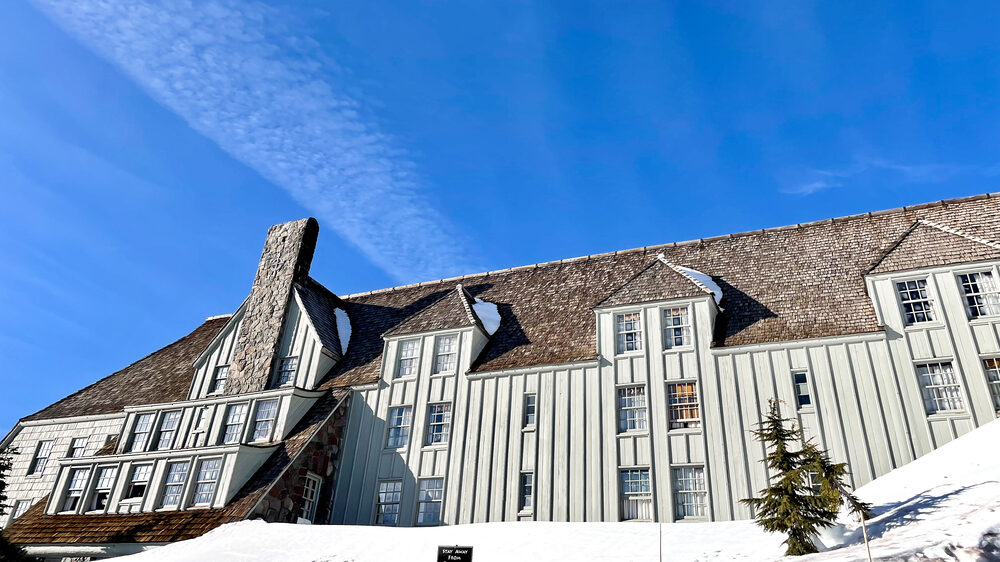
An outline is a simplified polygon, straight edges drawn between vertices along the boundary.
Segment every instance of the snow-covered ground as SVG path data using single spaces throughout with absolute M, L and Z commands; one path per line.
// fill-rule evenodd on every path
M 493 523 L 432 528 L 384 528 L 357 526 L 309 526 L 248 521 L 224 526 L 200 538 L 168 546 L 130 557 L 128 562 L 243 561 L 336 562 L 435 561 L 437 545 L 474 546 L 473 559 L 477 562 L 520 560 L 559 561 L 614 561 L 775 560 L 783 557 L 782 536 L 764 533 L 750 521 L 707 523 L 654 524 L 650 523 Z M 875 517 L 869 523 L 872 553 L 876 559 L 923 559 L 1000 560 L 1000 421 L 993 422 L 857 490 L 858 497 L 874 504 Z M 804 562 L 864 560 L 866 556 L 858 524 L 845 514 L 842 525 L 825 534 L 832 550 L 798 559 Z

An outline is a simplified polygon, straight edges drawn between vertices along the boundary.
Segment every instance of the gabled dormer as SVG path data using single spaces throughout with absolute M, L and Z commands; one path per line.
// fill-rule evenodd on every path
M 875 275 L 963 263 L 1000 259 L 1000 244 L 927 220 L 917 220 L 892 244 L 875 260 L 868 271 L 868 275 Z

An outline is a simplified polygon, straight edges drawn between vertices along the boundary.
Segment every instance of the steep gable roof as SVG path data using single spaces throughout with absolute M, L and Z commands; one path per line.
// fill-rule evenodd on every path
M 929 220 L 917 220 L 901 235 L 897 241 L 884 252 L 869 270 L 870 274 L 877 274 L 929 267 L 996 259 L 1000 259 L 1000 244 L 986 239 L 970 235 L 954 228 L 947 227 Z
M 446 293 L 435 302 L 384 333 L 385 336 L 394 336 L 439 330 L 451 329 L 475 326 L 483 328 L 482 324 L 473 310 L 474 298 L 459 283 L 454 289 Z
M 599 308 L 675 299 L 710 295 L 711 291 L 700 284 L 661 257 L 658 256 L 629 280 L 597 304 Z
M 338 355 L 343 355 L 338 330 L 335 310 L 342 305 L 340 299 L 333 293 L 311 278 L 306 277 L 295 284 L 295 290 L 301 300 L 305 314 L 314 328 L 324 347 Z

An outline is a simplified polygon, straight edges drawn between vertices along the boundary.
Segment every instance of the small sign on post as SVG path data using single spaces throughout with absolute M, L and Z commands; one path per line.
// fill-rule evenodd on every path
M 472 557 L 473 547 L 469 546 L 438 546 L 438 553 L 437 562 L 472 562 Z

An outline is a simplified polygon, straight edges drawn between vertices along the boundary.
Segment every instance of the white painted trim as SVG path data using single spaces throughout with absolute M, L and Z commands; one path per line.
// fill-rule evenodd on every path
M 471 371 L 465 374 L 469 380 L 475 380 L 500 376 L 507 376 L 544 371 L 555 370 L 565 370 L 569 369 L 593 367 L 595 368 L 599 366 L 599 358 L 563 363 L 534 365 L 530 366 L 499 370 L 489 371 Z

